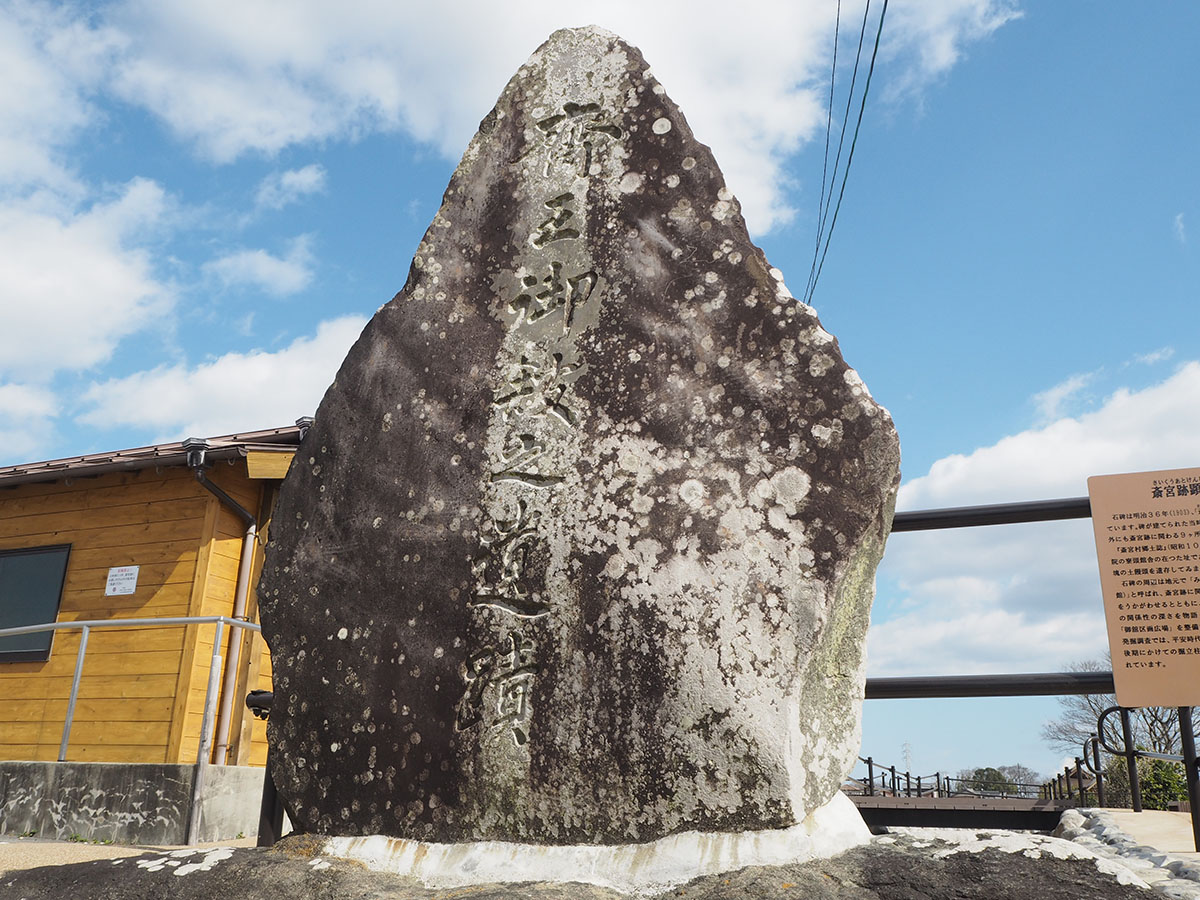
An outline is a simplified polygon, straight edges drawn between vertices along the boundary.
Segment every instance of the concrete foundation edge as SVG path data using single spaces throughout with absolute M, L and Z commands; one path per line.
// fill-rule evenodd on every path
M 751 866 L 784 864 L 831 857 L 871 840 L 870 834 L 852 800 L 840 793 L 800 823 L 790 828 L 740 833 L 685 832 L 644 844 L 551 846 L 503 842 L 479 842 L 455 844 L 431 843 L 379 836 L 327 838 L 323 854 L 357 861 L 372 869 L 413 877 L 429 888 L 451 888 L 483 883 L 545 881 L 586 883 L 627 893 L 647 893 L 665 890 L 699 877 Z
M 0 761 L 0 833 L 66 840 L 106 841 L 140 844 L 185 844 L 196 767 L 188 765 L 11 761 Z M 256 835 L 264 772 L 261 768 L 230 766 L 208 766 L 198 802 L 199 841 L 216 841 Z

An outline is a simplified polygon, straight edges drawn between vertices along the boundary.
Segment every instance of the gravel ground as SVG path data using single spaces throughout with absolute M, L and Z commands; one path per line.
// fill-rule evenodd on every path
M 116 844 L 95 844 L 84 841 L 79 842 L 50 840 L 33 837 L 0 836 L 0 874 L 44 866 L 59 866 L 76 863 L 136 856 L 151 851 L 182 849 L 177 847 L 155 846 L 139 846 Z M 199 845 L 203 847 L 215 846 L 253 847 L 256 839 L 249 838 L 230 841 Z

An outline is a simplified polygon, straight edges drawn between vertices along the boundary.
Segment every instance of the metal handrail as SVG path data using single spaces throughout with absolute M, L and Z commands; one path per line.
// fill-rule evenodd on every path
M 124 619 L 84 620 L 77 620 L 25 626 L 17 626 L 0 629 L 0 637 L 48 631 L 73 630 L 85 627 L 89 628 L 116 627 L 144 627 L 149 623 L 155 625 L 177 625 L 222 623 L 244 628 L 261 633 L 261 625 L 243 620 L 224 616 L 192 616 L 190 617 L 148 617 Z
M 221 668 L 221 639 L 224 625 L 261 633 L 261 625 L 225 616 L 186 616 L 182 617 L 153 617 L 101 620 L 81 620 L 12 627 L 0 629 L 0 637 L 54 631 L 82 631 L 58 756 L 58 762 L 65 762 L 90 631 L 99 628 L 146 627 L 215 624 L 213 647 L 201 726 L 201 737 L 197 757 L 197 766 L 206 764 L 211 750 L 214 711 L 213 706 L 216 700 L 215 681 L 219 676 Z
M 1091 517 L 1090 497 L 1077 497 L 1047 500 L 895 512 L 891 532 L 899 532 L 1004 524 L 1025 523 Z
M 1114 687 L 1112 671 L 1104 672 L 1071 672 L 973 675 L 878 677 L 866 678 L 865 699 L 919 699 L 963 697 L 1042 696 L 1113 693 Z

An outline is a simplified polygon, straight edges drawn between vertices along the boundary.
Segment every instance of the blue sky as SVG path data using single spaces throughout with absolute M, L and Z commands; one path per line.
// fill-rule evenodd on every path
M 636 43 L 723 167 L 757 239 L 797 292 L 807 278 L 816 225 L 835 3 L 710 3 L 452 3 L 437 11 L 415 3 L 215 2 L 2 3 L 0 19 L 0 465 L 284 424 L 311 412 L 363 322 L 403 284 L 412 253 L 475 126 L 518 66 L 553 28 L 595 21 Z M 1200 7 L 1060 3 L 1023 6 L 1002 0 L 894 0 L 843 207 L 813 305 L 898 426 L 904 451 L 902 509 L 1085 494 L 1088 474 L 1200 465 L 1200 185 L 1195 162 L 1200 139 L 1200 62 L 1189 42 L 1200 29 Z M 1103 652 L 1103 622 L 1089 525 L 1076 522 L 894 536 L 881 571 L 870 646 L 871 675 L 1047 671 Z M 1037 739 L 1054 700 L 866 704 L 865 751 L 899 762 L 904 741 L 921 772 L 1017 762 L 1049 772 L 1060 760 Z M 847 1 L 842 24 L 856 35 L 862 6 Z

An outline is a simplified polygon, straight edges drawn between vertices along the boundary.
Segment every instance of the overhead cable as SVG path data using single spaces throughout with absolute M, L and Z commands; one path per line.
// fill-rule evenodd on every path
M 817 221 L 822 222 L 824 216 L 832 117 L 836 80 L 837 63 L 840 33 L 840 22 L 841 0 L 838 0 L 837 5 L 830 82 L 829 99 L 828 103 L 821 189 L 817 214 Z M 814 266 L 819 253 L 821 232 L 819 227 L 815 235 L 813 261 Z M 810 282 L 814 269 L 810 267 L 809 280 Z
M 845 191 L 848 174 L 853 158 L 863 118 L 870 85 L 878 54 L 884 22 L 889 0 L 884 0 L 880 14 L 871 58 L 863 91 L 859 111 L 847 161 L 842 176 L 842 181 L 833 215 L 826 232 L 824 246 L 820 256 L 820 261 L 813 274 L 804 299 L 804 303 L 810 303 L 822 270 Z M 836 163 L 834 177 L 836 180 Z

